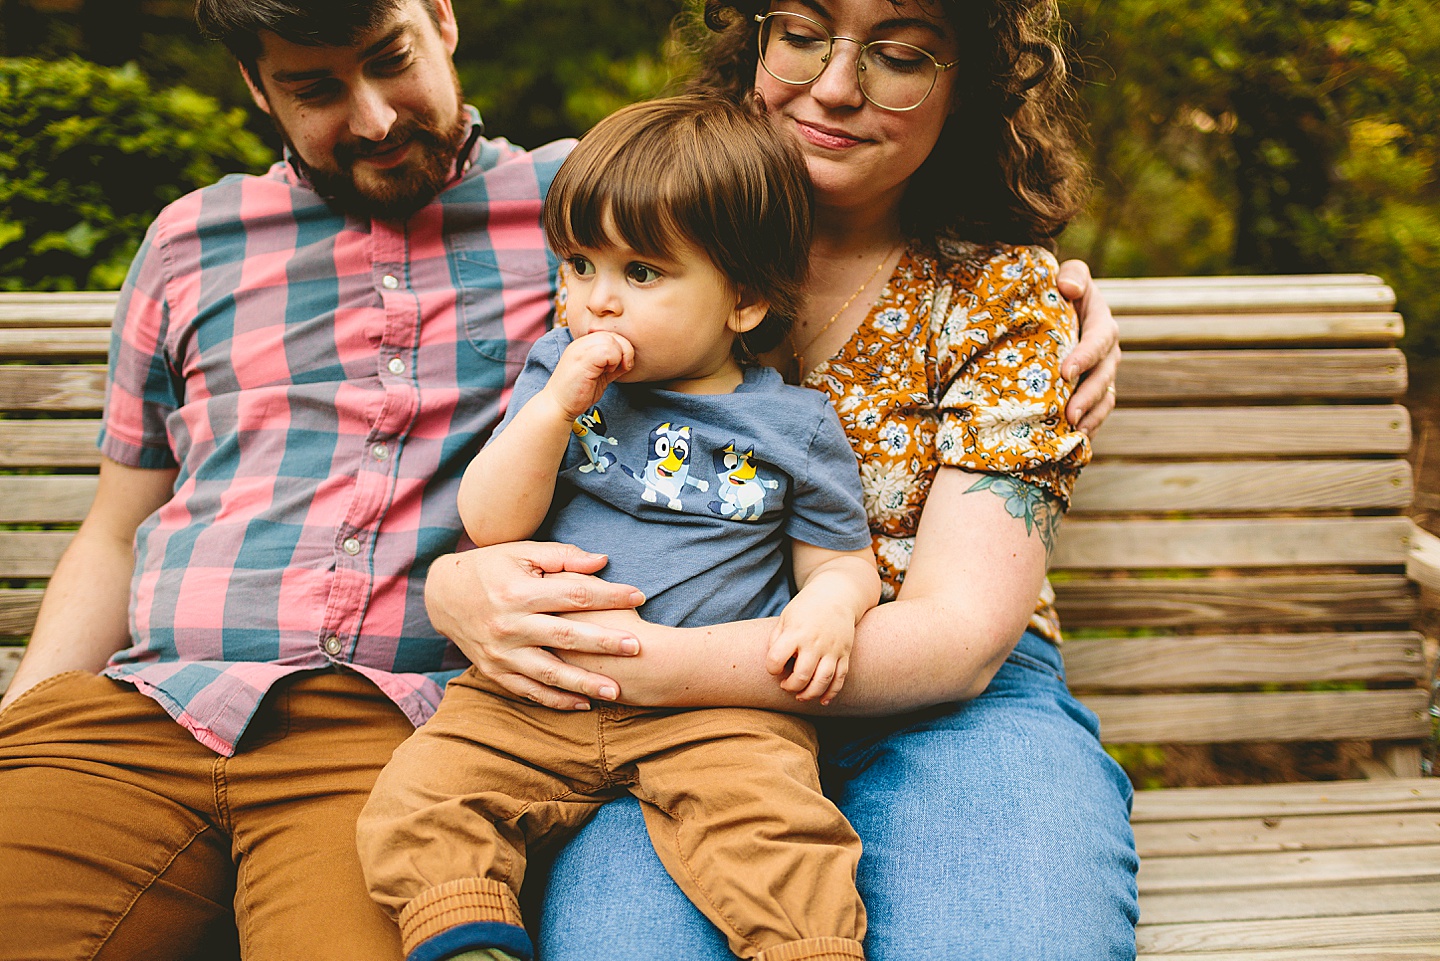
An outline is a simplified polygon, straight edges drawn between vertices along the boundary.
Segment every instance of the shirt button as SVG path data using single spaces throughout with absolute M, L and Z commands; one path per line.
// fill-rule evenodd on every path
M 323 645 L 326 652 L 333 656 L 338 655 L 342 649 L 342 645 L 338 637 L 333 635 L 326 638 Z
M 399 280 L 393 275 L 387 274 L 382 277 L 382 284 L 386 289 L 393 290 L 397 289 L 399 286 Z
M 343 540 L 341 545 L 344 552 L 352 556 L 358 554 L 361 548 L 359 540 L 354 537 L 348 537 Z
M 392 374 L 399 375 L 404 373 L 406 368 L 403 360 L 398 357 L 394 357 L 388 363 L 387 368 Z
M 388 447 L 382 443 L 377 443 L 372 448 L 372 456 L 378 461 L 384 461 L 388 459 L 389 455 Z

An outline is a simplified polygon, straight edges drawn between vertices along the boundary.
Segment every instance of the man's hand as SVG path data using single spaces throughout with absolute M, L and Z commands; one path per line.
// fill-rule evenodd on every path
M 1074 303 L 1080 322 L 1080 341 L 1062 365 L 1061 375 L 1076 386 L 1066 409 L 1066 416 L 1070 423 L 1087 434 L 1093 435 L 1115 407 L 1115 380 L 1121 357 L 1118 326 L 1092 278 L 1087 263 L 1077 260 L 1069 260 L 1060 265 L 1058 284 L 1061 294 Z
M 565 663 L 554 650 L 632 656 L 640 651 L 637 637 L 624 629 L 557 616 L 569 612 L 634 609 L 644 602 L 644 596 L 631 586 L 612 584 L 594 576 L 608 562 L 604 555 L 590 554 L 570 545 L 538 542 L 514 542 L 443 556 L 432 565 L 426 583 L 426 607 L 435 628 L 455 643 L 483 675 L 515 696 L 560 710 L 589 710 L 591 697 L 614 701 L 620 694 L 615 680 Z

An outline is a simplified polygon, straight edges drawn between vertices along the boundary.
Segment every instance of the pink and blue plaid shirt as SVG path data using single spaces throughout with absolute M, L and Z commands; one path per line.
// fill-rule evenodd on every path
M 130 613 L 131 647 L 114 655 L 104 673 L 148 693 L 203 744 L 228 757 L 271 684 L 292 673 L 341 665 L 371 678 L 418 726 L 434 712 L 445 682 L 467 662 L 430 624 L 423 603 L 424 577 L 433 558 L 457 548 L 463 535 L 454 502 L 462 470 L 496 423 L 529 347 L 548 327 L 557 262 L 545 245 L 540 219 L 542 198 L 571 144 L 562 142 L 528 153 L 501 141 L 478 139 L 447 189 L 405 223 L 363 220 L 336 213 L 284 162 L 261 176 L 232 176 L 174 202 L 153 223 L 122 291 L 113 337 L 101 453 L 123 465 L 179 469 L 173 497 L 138 528 Z

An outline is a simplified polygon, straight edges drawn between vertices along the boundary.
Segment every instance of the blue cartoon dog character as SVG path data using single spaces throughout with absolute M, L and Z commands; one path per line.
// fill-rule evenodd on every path
M 655 503 L 662 494 L 669 509 L 683 511 L 683 504 L 679 498 L 686 484 L 702 491 L 708 491 L 708 481 L 690 477 L 690 426 L 676 428 L 667 422 L 653 429 L 649 436 L 649 451 L 645 468 L 639 476 L 623 463 L 620 469 L 644 486 L 642 497 L 646 502 Z
M 764 512 L 765 491 L 779 489 L 779 482 L 760 477 L 755 466 L 753 446 L 743 451 L 737 450 L 736 442 L 732 441 L 723 448 L 713 453 L 714 468 L 719 481 L 716 493 L 717 499 L 708 504 L 709 509 L 720 516 L 740 520 L 759 520 Z
M 599 407 L 595 407 L 591 411 L 576 418 L 571 427 L 572 432 L 581 442 L 589 463 L 578 468 L 581 473 L 588 473 L 592 471 L 603 473 L 617 462 L 616 454 L 602 450 L 603 445 L 617 445 L 618 441 L 613 437 L 608 435 L 603 415 Z

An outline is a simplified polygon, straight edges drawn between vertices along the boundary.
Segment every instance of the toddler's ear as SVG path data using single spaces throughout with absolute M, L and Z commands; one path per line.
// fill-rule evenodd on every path
M 736 307 L 727 324 L 737 334 L 745 333 L 753 329 L 764 320 L 771 308 L 767 300 L 742 289 L 739 295 Z

